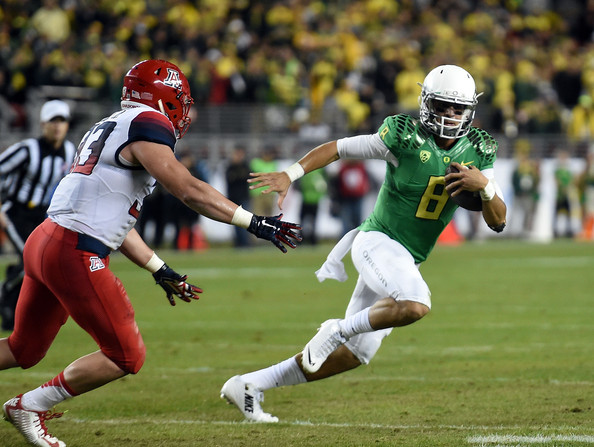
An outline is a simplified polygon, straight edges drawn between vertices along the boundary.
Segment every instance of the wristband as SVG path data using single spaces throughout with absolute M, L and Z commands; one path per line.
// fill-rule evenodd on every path
M 242 206 L 238 206 L 234 213 L 231 223 L 233 225 L 244 228 L 248 228 L 251 222 L 253 215 L 254 214 L 242 208 Z
M 490 178 L 487 184 L 484 189 L 480 190 L 479 193 L 482 201 L 491 201 L 495 195 L 496 193 L 496 189 L 494 183 Z
M 306 174 L 305 173 L 304 168 L 297 162 L 287 168 L 282 172 L 284 172 L 289 176 L 291 183 L 302 177 Z
M 153 252 L 153 254 L 149 261 L 145 264 L 143 268 L 144 268 L 150 272 L 153 273 L 157 272 L 164 264 L 165 266 L 165 262 L 162 260 Z

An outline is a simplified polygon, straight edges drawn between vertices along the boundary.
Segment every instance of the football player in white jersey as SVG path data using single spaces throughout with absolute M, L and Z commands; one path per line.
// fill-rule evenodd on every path
M 0 370 L 14 367 L 31 368 L 43 358 L 61 327 L 69 316 L 94 338 L 100 349 L 76 360 L 54 378 L 41 386 L 7 401 L 3 407 L 4 415 L 32 445 L 62 447 L 66 444 L 47 432 L 45 421 L 57 415 L 48 410 L 66 399 L 87 392 L 128 374 L 137 374 L 145 359 L 145 347 L 134 318 L 134 311 L 122 283 L 109 269 L 109 253 L 117 249 L 139 266 L 148 270 L 165 292 L 172 306 L 176 297 L 189 302 L 203 291 L 185 281 L 187 277 L 175 272 L 148 247 L 134 228 L 144 199 L 153 189 L 156 181 L 193 210 L 212 219 L 242 227 L 259 237 L 271 241 L 283 252 L 300 240 L 298 225 L 285 222 L 278 217 L 256 216 L 231 201 L 208 184 L 197 179 L 175 158 L 174 149 L 176 141 L 184 135 L 190 123 L 189 112 L 193 102 L 186 78 L 176 65 L 163 60 L 147 60 L 133 66 L 124 78 L 121 110 L 95 124 L 82 139 L 70 172 L 57 187 L 48 210 L 48 218 L 32 232 L 24 247 L 25 276 L 16 311 L 14 332 L 7 338 L 0 339 Z

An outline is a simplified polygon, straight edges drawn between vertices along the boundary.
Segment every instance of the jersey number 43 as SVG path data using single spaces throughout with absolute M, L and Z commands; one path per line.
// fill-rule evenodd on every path
M 80 144 L 78 148 L 71 172 L 80 173 L 86 175 L 90 175 L 98 161 L 107 139 L 115 127 L 117 122 L 111 121 L 106 121 L 99 123 L 87 132 Z

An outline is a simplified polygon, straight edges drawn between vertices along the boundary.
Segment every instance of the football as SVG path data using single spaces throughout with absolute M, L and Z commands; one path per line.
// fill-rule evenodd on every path
M 464 190 L 459 194 L 453 197 L 448 193 L 450 195 L 450 199 L 459 206 L 468 210 L 475 211 L 482 211 L 482 201 L 478 192 L 473 192 Z M 449 165 L 446 170 L 446 175 L 452 173 L 460 172 L 455 166 Z

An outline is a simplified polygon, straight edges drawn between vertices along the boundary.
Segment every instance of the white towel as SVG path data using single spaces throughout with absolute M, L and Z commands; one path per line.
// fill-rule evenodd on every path
M 315 273 L 320 283 L 327 279 L 334 279 L 344 283 L 348 278 L 342 259 L 351 249 L 354 239 L 360 230 L 355 228 L 344 235 L 330 252 L 321 268 L 315 272 Z

